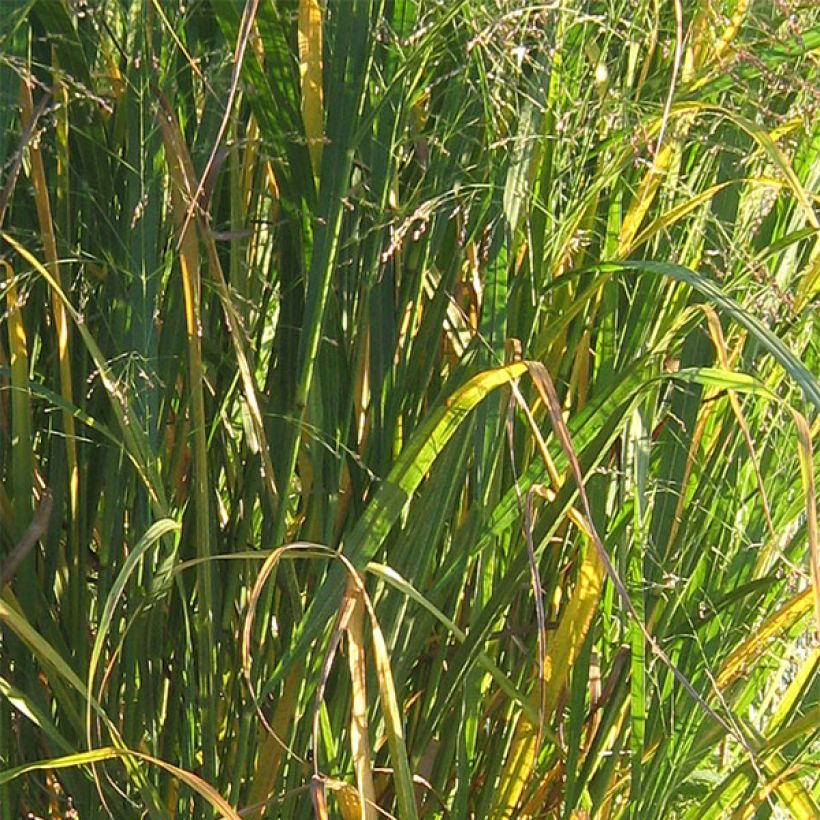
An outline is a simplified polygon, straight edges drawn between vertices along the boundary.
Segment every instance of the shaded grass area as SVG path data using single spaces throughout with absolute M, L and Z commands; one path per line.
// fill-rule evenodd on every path
M 0 44 L 0 816 L 85 817 L 808 817 L 820 816 L 816 626 L 820 618 L 814 442 L 820 401 L 817 352 L 820 16 L 812 4 L 723 2 L 527 4 L 510 0 L 132 3 L 37 0 L 2 7 Z

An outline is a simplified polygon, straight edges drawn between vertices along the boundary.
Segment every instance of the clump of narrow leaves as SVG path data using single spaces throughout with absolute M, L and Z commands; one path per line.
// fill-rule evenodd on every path
M 820 584 L 814 443 L 818 429 L 817 297 L 820 290 L 818 12 L 813 4 L 725 2 L 527 4 L 513 0 L 329 0 L 154 2 L 38 0 L 3 6 L 0 40 L 0 817 L 525 817 L 819 817 Z

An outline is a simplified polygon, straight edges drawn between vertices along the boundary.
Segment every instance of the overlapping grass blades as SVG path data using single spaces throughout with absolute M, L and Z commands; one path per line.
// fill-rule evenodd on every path
M 302 0 L 190 3 L 30 0 L 0 14 L 0 511 L 0 789 L 0 820 L 33 816 L 169 817 L 752 817 L 820 815 L 817 627 L 820 573 L 816 511 L 820 142 L 817 56 L 820 14 L 811 4 L 730 2 L 530 4 L 509 0 Z

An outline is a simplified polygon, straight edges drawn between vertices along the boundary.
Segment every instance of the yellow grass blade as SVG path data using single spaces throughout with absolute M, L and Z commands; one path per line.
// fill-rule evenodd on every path
M 225 314 L 225 322 L 235 353 L 254 433 L 262 460 L 262 477 L 272 504 L 276 506 L 279 500 L 279 495 L 252 369 L 238 332 L 242 324 L 229 292 L 212 233 L 206 228 L 201 233 L 211 274 Z M 170 160 L 179 167 L 174 181 L 187 196 L 193 196 L 194 173 L 189 153 L 184 143 L 172 110 L 167 101 L 160 95 L 159 99 L 164 113 L 159 119 L 166 147 L 177 160 Z M 191 227 L 187 219 L 183 223 L 186 237 Z
M 357 798 L 361 811 L 360 815 L 361 820 L 373 820 L 378 816 L 374 806 L 376 798 L 373 777 L 368 729 L 366 675 L 364 641 L 364 605 L 360 594 L 356 593 L 346 630 L 348 638 L 348 662 L 351 679 L 352 695 L 350 729 L 350 742 L 357 787 Z M 342 796 L 341 792 L 338 796 L 341 802 Z
M 696 194 L 677 206 L 662 214 L 654 220 L 631 241 L 631 248 L 636 249 L 689 214 L 708 201 L 733 182 L 726 181 L 714 185 Z
M 770 507 L 754 447 L 750 430 L 735 390 L 728 389 L 727 393 L 733 413 L 742 432 L 747 448 L 756 479 L 760 498 L 770 535 L 773 540 L 776 536 L 774 525 L 772 521 Z M 731 373 L 732 369 L 721 325 L 716 311 L 709 305 L 702 305 L 701 308 L 706 316 L 710 336 L 717 352 L 720 366 Z
M 773 614 L 756 632 L 740 644 L 724 661 L 716 679 L 718 689 L 724 690 L 741 676 L 766 650 L 773 638 L 792 627 L 802 618 L 806 616 L 813 606 L 813 589 L 807 588 L 790 600 Z
M 796 294 L 795 301 L 795 311 L 801 313 L 805 306 L 815 298 L 820 290 L 820 238 L 818 238 L 815 247 L 814 255 L 808 264 L 806 273 L 801 275 Z
M 816 489 L 813 462 L 813 456 L 812 435 L 808 424 L 804 416 L 794 410 L 790 410 L 797 429 L 799 457 L 806 504 L 806 526 L 809 544 L 810 565 L 812 584 L 814 592 L 816 624 L 818 635 L 820 635 L 820 545 L 818 545 L 818 527 Z
M 403 722 L 390 667 L 390 656 L 384 636 L 371 604 L 356 573 L 355 577 L 364 604 L 369 614 L 372 634 L 371 638 L 377 679 L 389 750 L 393 763 L 395 786 L 400 817 L 410 820 L 417 818 L 417 813 L 413 783 L 404 737 Z
M 299 66 L 301 85 L 301 107 L 304 126 L 314 175 L 318 178 L 320 171 L 324 137 L 323 92 L 322 84 L 323 58 L 322 10 L 318 0 L 300 0 L 298 14 L 298 36 Z
M 586 517 L 592 542 L 608 576 L 614 585 L 620 599 L 654 653 L 667 667 L 676 679 L 703 711 L 731 735 L 737 738 L 749 754 L 754 752 L 742 734 L 713 709 L 672 661 L 649 630 L 635 607 L 623 582 L 616 571 L 599 535 L 594 525 L 590 503 L 585 489 L 582 471 L 572 444 L 571 436 L 563 417 L 560 402 L 552 379 L 547 369 L 540 363 L 531 361 L 526 363 L 528 371 L 549 413 L 553 429 L 569 462 L 570 469 L 578 490 Z
M 29 363 L 27 338 L 22 317 L 14 271 L 9 263 L 2 259 L 0 263 L 6 272 L 6 298 L 12 393 L 11 397 L 12 419 L 12 484 L 11 489 L 14 505 L 6 511 L 11 517 L 8 522 L 13 524 L 12 532 L 19 534 L 26 523 L 25 517 L 31 509 L 33 470 L 32 451 L 33 453 L 30 390 L 28 386 Z
M 548 720 L 555 708 L 560 694 L 566 684 L 568 673 L 576 659 L 590 627 L 601 593 L 606 573 L 597 551 L 590 544 L 579 572 L 579 578 L 546 654 L 544 668 L 544 719 Z M 493 815 L 508 818 L 519 817 L 515 810 L 531 779 L 538 754 L 536 746 L 539 725 L 523 712 L 517 721 L 510 750 L 502 773 Z
M 48 187 L 42 155 L 36 140 L 28 144 L 31 178 L 46 264 L 52 273 L 56 282 L 63 288 L 62 275 L 59 261 Z M 64 303 L 52 290 L 51 297 L 57 343 L 61 396 L 70 407 L 74 405 L 70 353 L 69 323 Z M 79 492 L 79 472 L 77 459 L 75 419 L 69 411 L 64 410 L 62 416 L 65 435 L 65 443 L 69 482 L 69 498 L 72 534 L 76 536 L 78 524 Z M 34 106 L 32 94 L 32 82 L 29 78 L 21 83 L 21 101 L 25 129 L 34 116 Z
M 378 814 L 373 807 L 363 802 L 361 793 L 348 784 L 340 783 L 338 786 L 332 789 L 339 804 L 340 812 L 343 820 L 361 820 L 365 817 L 377 817 Z
M 779 793 L 785 797 L 785 804 L 792 810 L 797 809 L 800 796 L 794 791 L 792 779 L 796 777 L 799 772 L 798 768 L 793 766 L 782 769 L 760 787 L 746 803 L 732 814 L 732 820 L 752 820 L 756 815 L 758 809 L 771 800 L 772 795 Z M 807 817 L 812 816 L 805 813 L 805 807 L 801 806 L 800 814 L 791 814 L 795 817 Z
M 193 174 L 190 161 L 170 112 L 163 107 L 158 118 L 165 149 L 165 154 L 171 181 L 171 199 L 174 222 L 178 235 L 177 243 L 184 301 L 188 355 L 187 381 L 190 395 L 193 437 L 194 527 L 198 556 L 207 558 L 212 554 L 210 510 L 211 504 L 206 435 L 207 427 L 204 397 L 204 371 L 202 355 L 201 281 L 199 249 L 196 224 L 188 218 L 189 205 L 193 200 L 192 186 Z M 212 616 L 213 578 L 210 562 L 206 561 L 198 566 L 197 590 L 200 601 L 196 616 L 196 630 L 199 656 L 198 684 L 202 707 L 201 713 L 205 770 L 209 773 L 216 773 L 216 759 L 212 746 L 215 739 L 214 629 Z
M 800 667 L 782 697 L 766 728 L 766 735 L 772 736 L 779 732 L 789 719 L 793 718 L 798 700 L 803 693 L 805 688 L 817 673 L 820 662 L 820 647 L 815 646 L 809 652 L 805 659 L 801 661 Z
M 618 242 L 617 258 L 624 258 L 634 249 L 636 236 L 645 217 L 653 203 L 670 164 L 675 150 L 675 143 L 666 143 L 658 153 L 652 165 L 645 175 L 640 184 L 622 224 Z
M 816 230 L 820 229 L 820 223 L 811 203 L 811 197 L 797 175 L 784 151 L 778 146 L 772 135 L 762 127 L 722 106 L 691 101 L 673 105 L 673 113 L 681 116 L 684 122 L 700 113 L 711 113 L 727 119 L 753 139 L 783 175 L 785 185 L 790 189 L 801 208 L 808 224 Z
M 753 796 L 747 807 L 741 808 L 740 814 L 734 816 L 753 817 L 753 813 L 741 813 L 763 803 L 771 793 L 776 793 L 782 806 L 790 817 L 804 819 L 820 817 L 820 810 L 810 790 L 800 779 L 801 769 L 787 764 L 780 750 L 789 743 L 808 734 L 815 734 L 820 711 L 816 707 L 762 744 L 759 751 L 763 769 L 768 778 Z M 736 775 L 741 778 L 749 778 L 752 773 L 746 764 Z
M 736 37 L 744 20 L 749 4 L 749 0 L 738 0 L 733 13 L 729 21 L 715 42 L 714 51 L 715 58 L 719 59 L 723 57 Z

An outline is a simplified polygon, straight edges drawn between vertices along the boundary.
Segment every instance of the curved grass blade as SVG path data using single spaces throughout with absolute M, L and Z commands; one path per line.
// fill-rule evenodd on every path
M 89 748 L 93 746 L 92 737 L 92 704 L 94 700 L 93 688 L 98 664 L 113 621 L 115 611 L 131 576 L 148 550 L 166 535 L 180 530 L 181 524 L 171 519 L 162 519 L 153 524 L 129 553 L 108 594 L 100 618 L 88 668 L 86 691 L 86 731 Z
M 87 689 L 73 669 L 59 654 L 31 625 L 24 615 L 4 600 L 0 599 L 0 622 L 5 622 L 30 649 L 40 664 L 68 683 L 73 689 L 83 697 L 87 696 Z M 90 698 L 90 705 L 106 726 L 117 748 L 117 754 L 123 758 L 128 773 L 140 790 L 153 817 L 158 819 L 162 816 L 159 810 L 160 799 L 137 765 L 122 740 L 116 726 L 110 719 L 97 701 Z M 20 771 L 10 777 L 12 779 L 27 770 L 24 765 Z
M 23 716 L 40 729 L 48 740 L 52 742 L 62 752 L 66 754 L 74 753 L 71 745 L 54 723 L 51 717 L 27 694 L 11 684 L 7 679 L 0 677 L 0 694 Z
M 258 715 L 265 722 L 251 678 L 251 638 L 256 611 L 268 579 L 280 560 L 289 553 L 297 552 L 309 558 L 330 557 L 339 559 L 353 586 L 358 593 L 370 619 L 375 666 L 390 753 L 393 762 L 397 797 L 402 817 L 417 818 L 412 778 L 402 724 L 401 714 L 390 669 L 390 658 L 386 643 L 371 602 L 354 567 L 346 557 L 320 545 L 302 542 L 277 548 L 269 554 L 259 572 L 250 596 L 243 629 L 242 644 L 243 669 Z M 318 772 L 318 725 L 321 702 L 333 659 L 343 631 L 346 627 L 353 609 L 349 593 L 343 599 L 337 610 L 332 637 L 324 658 L 316 695 L 317 704 L 314 714 L 314 773 L 310 790 L 319 805 L 324 805 L 323 781 Z
M 25 384 L 25 389 L 35 398 L 42 400 L 64 412 L 71 413 L 75 419 L 90 429 L 100 433 L 109 443 L 122 447 L 122 440 L 116 436 L 106 425 L 77 406 L 66 403 L 62 396 L 39 382 L 25 378 L 22 383 Z M 0 376 L 12 376 L 12 368 L 0 367 Z M 17 387 L 5 388 L 0 387 L 0 391 L 8 388 L 15 392 Z
M 427 611 L 440 623 L 460 642 L 467 641 L 467 634 L 404 578 L 389 566 L 373 562 L 369 562 L 366 567 L 367 571 L 389 584 Z M 539 724 L 538 710 L 515 686 L 505 673 L 483 652 L 477 652 L 476 663 L 491 675 L 502 691 L 522 708 L 533 725 Z
M 204 799 L 226 820 L 241 820 L 240 816 L 220 794 L 217 790 L 197 775 L 150 755 L 133 750 L 110 747 L 103 747 L 97 749 L 34 762 L 22 765 L 0 773 L 0 785 L 7 783 L 27 773 L 40 770 L 59 769 L 80 766 L 87 766 L 112 760 L 132 758 L 161 768 L 187 785 Z
M 0 232 L 0 237 L 10 246 L 46 280 L 55 294 L 64 304 L 70 317 L 74 322 L 99 373 L 118 423 L 127 454 L 132 462 L 160 516 L 166 517 L 167 504 L 163 484 L 156 465 L 156 460 L 151 454 L 151 449 L 144 431 L 140 426 L 131 424 L 128 399 L 121 389 L 111 371 L 107 360 L 88 329 L 81 314 L 76 310 L 49 270 L 29 251 L 6 232 Z
M 690 379 L 704 385 L 715 386 L 728 390 L 731 396 L 734 390 L 766 397 L 784 406 L 791 415 L 797 432 L 798 454 L 806 508 L 806 520 L 809 550 L 810 573 L 814 590 L 816 625 L 820 635 L 820 536 L 818 532 L 816 487 L 813 460 L 812 434 L 805 417 L 774 394 L 770 390 L 748 375 L 712 368 L 693 368 L 676 374 L 675 378 Z
M 527 369 L 525 363 L 516 363 L 484 372 L 472 378 L 435 410 L 415 432 L 342 547 L 342 553 L 355 569 L 361 569 L 373 558 L 439 454 L 472 409 L 494 390 L 523 375 Z M 295 645 L 263 691 L 266 695 L 294 661 L 302 655 L 324 629 L 338 607 L 344 587 L 344 576 L 331 568 L 331 573 L 316 593 Z
M 584 486 L 583 475 L 569 435 L 555 388 L 545 367 L 538 363 L 529 362 L 528 369 L 549 413 L 553 427 L 569 462 L 572 474 L 578 488 L 592 539 L 599 557 L 623 604 L 634 622 L 638 624 L 645 639 L 654 652 L 698 705 L 731 735 L 737 738 L 753 760 L 754 751 L 738 727 L 732 725 L 714 710 L 679 670 L 644 624 L 624 585 L 614 567 L 594 524 L 590 503 Z
M 800 387 L 808 400 L 814 405 L 815 409 L 820 410 L 820 383 L 815 375 L 786 346 L 783 341 L 779 338 L 760 321 L 723 292 L 720 287 L 703 275 L 683 266 L 667 262 L 626 260 L 621 262 L 604 262 L 592 267 L 603 272 L 613 273 L 622 270 L 631 270 L 669 277 L 691 286 L 710 301 L 721 312 L 746 329 L 781 366 Z

